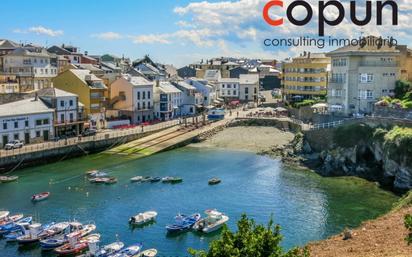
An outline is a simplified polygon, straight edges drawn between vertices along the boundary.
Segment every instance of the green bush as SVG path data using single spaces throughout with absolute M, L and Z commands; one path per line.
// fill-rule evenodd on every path
M 192 249 L 187 250 L 192 256 L 199 257 L 309 257 L 309 253 L 307 249 L 301 249 L 295 248 L 285 253 L 280 245 L 282 238 L 279 225 L 274 225 L 272 218 L 266 228 L 264 225 L 257 225 L 253 219 L 248 219 L 245 213 L 237 223 L 238 231 L 234 233 L 232 232 L 225 226 L 219 239 L 212 241 L 208 251 L 199 251 Z
M 398 156 L 412 156 L 412 128 L 400 127 L 396 126 L 385 135 L 384 139 L 384 147 L 390 151 L 391 156 L 395 157 Z
M 351 124 L 353 125 L 341 126 L 343 127 L 338 127 L 334 133 L 334 141 L 338 146 L 345 147 L 352 147 L 361 143 L 368 143 L 373 137 L 374 129 L 365 124 Z
M 400 80 L 396 82 L 395 87 L 395 98 L 402 99 L 404 98 L 406 94 L 410 91 L 412 91 L 412 87 L 410 82 L 408 81 Z

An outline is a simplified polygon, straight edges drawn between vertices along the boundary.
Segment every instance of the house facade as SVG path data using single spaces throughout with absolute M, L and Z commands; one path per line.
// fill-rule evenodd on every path
M 182 97 L 182 92 L 174 86 L 169 82 L 163 81 L 158 81 L 154 89 L 154 94 L 155 114 L 157 119 L 162 120 L 170 120 L 175 118 L 181 115 L 181 110 L 183 102 Z
M 69 69 L 58 75 L 53 81 L 54 87 L 77 95 L 79 96 L 79 100 L 84 106 L 84 112 L 90 121 L 90 127 L 100 128 L 104 127 L 105 121 L 105 115 L 108 93 L 107 87 L 103 82 L 103 80 L 97 77 L 88 70 L 78 69 Z
M 20 85 L 20 92 L 24 92 L 38 90 L 44 88 L 52 87 L 52 80 L 58 73 L 57 65 L 56 61 L 57 61 L 56 57 L 51 55 L 43 48 L 39 47 L 30 46 L 28 47 L 20 47 L 2 57 L 3 61 L 3 66 L 2 75 L 15 75 Z
M 213 104 L 214 104 L 217 99 L 216 91 L 214 87 L 208 84 L 208 81 L 194 78 L 190 78 L 185 80 L 186 83 L 195 87 L 197 91 L 201 94 L 202 100 L 203 105 L 207 107 Z
M 218 88 L 219 97 L 225 100 L 225 102 L 229 102 L 233 100 L 239 100 L 240 90 L 240 82 L 239 78 L 221 78 L 218 83 L 219 90 Z
M 54 110 L 50 108 L 42 101 L 37 97 L 0 105 L 0 145 L 4 147 L 5 144 L 14 140 L 19 140 L 25 142 L 25 144 L 33 143 L 37 143 L 49 140 L 54 137 L 54 129 L 53 124 Z
M 396 81 L 401 77 L 400 52 L 396 47 L 384 46 L 380 47 L 368 44 L 364 46 L 352 46 L 340 48 L 327 54 L 332 60 L 332 66 L 329 84 L 328 103 L 330 112 L 346 115 L 350 115 L 356 113 L 362 113 L 367 114 L 373 112 L 374 108 L 374 103 L 384 96 L 393 95 Z
M 120 111 L 121 114 L 128 116 L 133 124 L 139 124 L 145 122 L 151 121 L 154 119 L 153 88 L 153 83 L 142 77 L 125 75 L 111 84 L 111 100 L 112 108 Z
M 259 92 L 260 87 L 259 84 L 259 75 L 255 74 L 241 74 L 239 77 L 239 100 L 242 102 L 258 102 Z
M 203 105 L 202 97 L 195 87 L 189 84 L 184 81 L 180 81 L 173 83 L 174 86 L 181 91 L 183 92 L 181 93 L 182 99 L 182 104 L 180 109 L 181 113 L 180 113 L 182 116 L 195 115 L 197 111 L 196 112 L 197 108 Z

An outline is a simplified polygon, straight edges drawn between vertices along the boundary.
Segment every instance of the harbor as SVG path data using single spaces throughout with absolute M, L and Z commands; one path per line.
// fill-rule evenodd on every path
M 51 222 L 74 221 L 96 225 L 95 233 L 100 233 L 101 246 L 119 240 L 127 246 L 142 242 L 144 249 L 157 249 L 159 256 L 188 256 L 187 248 L 207 249 L 210 242 L 220 236 L 219 231 L 208 234 L 201 233 L 189 230 L 182 233 L 172 234 L 167 232 L 166 226 L 173 223 L 176 215 L 199 213 L 203 216 L 205 210 L 216 209 L 229 217 L 227 224 L 232 230 L 243 212 L 261 223 L 266 223 L 271 216 L 284 228 L 282 232 L 285 236 L 284 247 L 289 248 L 325 238 L 341 231 L 346 227 L 357 227 L 362 221 L 376 217 L 390 209 L 397 197 L 390 193 L 377 188 L 375 184 L 356 179 L 322 178 L 313 173 L 294 170 L 283 166 L 280 161 L 257 155 L 253 152 L 216 148 L 212 146 L 202 147 L 188 146 L 140 159 L 131 159 L 127 156 L 102 153 L 26 169 L 17 172 L 19 179 L 14 182 L 0 184 L 1 209 L 6 209 L 13 213 L 23 213 L 27 216 L 33 216 L 37 222 L 44 224 Z M 1 240 L 0 247 L 5 256 L 56 256 L 51 252 L 42 252 L 39 246 L 23 247 Z M 117 183 L 108 185 L 91 183 L 85 172 L 94 169 L 105 172 L 110 176 L 116 177 Z M 144 226 L 130 226 L 129 219 L 133 216 L 150 210 L 156 211 L 157 215 L 155 221 Z M 171 177 L 183 178 L 181 183 L 170 183 L 132 182 L 131 179 L 137 176 L 158 178 Z M 42 192 L 51 192 L 46 200 L 34 203 L 31 199 L 32 194 Z M 215 177 L 221 180 L 219 184 L 209 185 L 208 181 Z

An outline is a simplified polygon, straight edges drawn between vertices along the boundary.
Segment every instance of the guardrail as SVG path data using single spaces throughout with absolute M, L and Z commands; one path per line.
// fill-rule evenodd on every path
M 10 150 L 0 150 L 0 158 L 3 157 L 13 156 L 17 155 L 46 150 L 50 150 L 70 146 L 74 146 L 80 143 L 95 141 L 107 140 L 108 139 L 119 138 L 131 135 L 144 133 L 156 131 L 172 127 L 183 123 L 181 120 L 177 119 L 143 127 L 139 126 L 130 129 L 105 131 L 99 133 L 93 136 L 85 137 L 77 137 L 60 140 L 56 142 L 51 141 L 47 142 L 23 146 L 22 148 Z M 191 123 L 189 119 L 188 118 L 188 123 Z

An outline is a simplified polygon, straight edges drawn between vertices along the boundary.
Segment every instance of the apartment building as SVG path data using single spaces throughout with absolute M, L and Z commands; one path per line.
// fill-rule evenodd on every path
M 378 101 L 381 97 L 392 95 L 394 90 L 396 81 L 401 78 L 401 70 L 402 68 L 400 63 L 401 53 L 395 46 L 367 44 L 363 46 L 349 46 L 340 48 L 327 54 L 331 59 L 332 64 L 331 73 L 328 89 L 329 89 L 328 96 L 329 112 L 347 115 L 358 113 L 368 114 L 374 111 L 374 103 Z
M 20 92 L 25 92 L 34 90 L 38 90 L 44 88 L 52 87 L 52 78 L 56 76 L 58 72 L 57 65 L 57 58 L 47 52 L 45 48 L 30 45 L 28 46 L 20 47 L 7 54 L 2 57 L 3 61 L 3 67 L 1 73 L 4 75 L 15 75 L 20 86 Z
M 330 68 L 330 58 L 322 53 L 316 53 L 304 52 L 303 54 L 289 61 L 283 63 L 283 77 L 282 81 L 284 98 L 289 101 L 300 101 L 306 99 L 311 99 L 315 97 L 323 97 L 327 95 L 328 75 Z
M 182 92 L 174 86 L 169 82 L 163 81 L 161 82 L 157 81 L 154 90 L 154 94 L 155 114 L 158 119 L 163 120 L 169 120 L 177 117 L 181 115 L 181 110 L 183 102 L 182 97 Z

